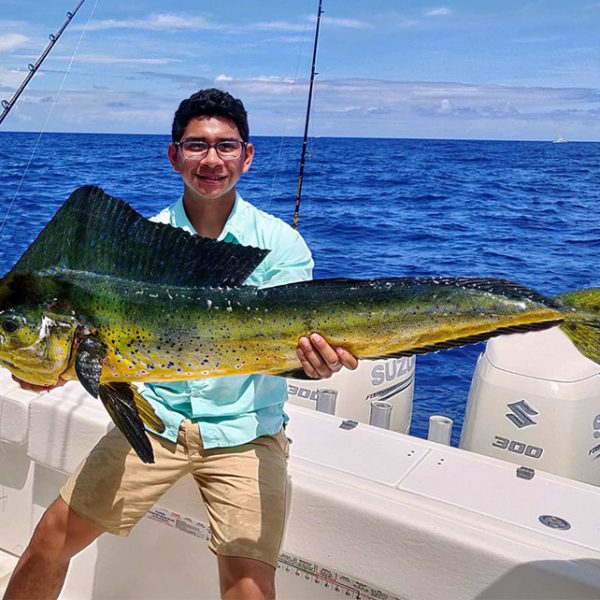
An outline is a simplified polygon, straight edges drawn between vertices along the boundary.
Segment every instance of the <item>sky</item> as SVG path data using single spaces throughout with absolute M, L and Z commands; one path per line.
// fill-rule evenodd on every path
M 569 141 L 600 141 L 600 0 L 459 0 L 446 2 L 407 0 L 323 0 L 315 86 L 310 128 L 310 136 L 534 140 L 551 140 L 561 135 Z M 242 99 L 248 110 L 252 135 L 294 136 L 303 133 L 318 0 L 249 0 L 160 2 L 156 0 L 86 0 L 3 124 L 0 130 L 168 134 L 173 113 L 180 101 L 202 87 L 219 87 Z M 49 42 L 48 34 L 56 33 L 79 0 L 0 0 L 0 98 L 9 100 Z

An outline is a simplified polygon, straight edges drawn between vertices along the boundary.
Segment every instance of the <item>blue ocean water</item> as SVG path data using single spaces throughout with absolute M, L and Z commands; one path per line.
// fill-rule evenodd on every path
M 461 275 L 509 277 L 549 295 L 580 287 L 600 286 L 600 143 L 573 143 L 437 140 L 319 138 L 310 140 L 301 204 L 300 230 L 311 247 L 316 261 L 315 277 L 356 277 Z M 0 143 L 0 271 L 7 271 L 71 192 L 80 185 L 95 184 L 132 205 L 147 217 L 174 201 L 181 193 L 180 179 L 171 170 L 166 157 L 167 136 L 80 134 L 38 134 L 1 132 Z M 457 442 L 474 364 L 483 344 L 418 357 L 412 434 L 426 437 L 429 414 L 445 414 L 455 420 L 453 442 Z M 251 170 L 240 181 L 240 191 L 247 200 L 291 223 L 293 214 L 301 145 L 300 138 L 255 137 L 256 157 Z

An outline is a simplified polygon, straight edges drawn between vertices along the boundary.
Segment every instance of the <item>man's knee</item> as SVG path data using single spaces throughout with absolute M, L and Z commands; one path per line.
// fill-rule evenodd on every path
M 68 560 L 96 539 L 103 531 L 89 521 L 78 515 L 59 497 L 46 510 L 35 530 L 28 548 L 29 553 Z
M 261 561 L 240 557 L 218 556 L 219 573 L 222 598 L 259 598 L 270 599 L 275 598 L 275 568 Z

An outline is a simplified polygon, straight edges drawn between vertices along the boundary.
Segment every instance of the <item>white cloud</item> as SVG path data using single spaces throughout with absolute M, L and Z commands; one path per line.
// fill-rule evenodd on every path
M 251 23 L 243 28 L 251 30 L 257 29 L 259 30 L 270 31 L 303 32 L 307 29 L 307 22 L 314 20 L 312 15 L 308 20 L 302 21 L 271 21 Z M 361 29 L 370 27 L 366 22 L 355 19 L 333 17 L 324 15 L 323 20 L 329 27 L 351 29 Z
M 440 105 L 437 111 L 441 114 L 447 114 L 451 112 L 452 112 L 452 106 L 450 101 L 446 98 L 445 98 L 441 100 Z
M 558 42 L 564 39 L 566 37 L 563 35 L 552 34 L 554 35 L 535 35 L 516 38 L 512 39 L 515 43 L 532 44 L 546 44 L 551 43 Z
M 263 31 L 276 31 L 297 32 L 301 32 L 305 31 L 307 27 L 306 24 L 300 22 L 280 21 L 269 21 L 265 22 L 257 22 L 252 24 L 248 24 L 245 28 L 250 30 L 255 29 Z
M 294 78 L 278 76 L 274 75 L 264 75 L 262 76 L 258 76 L 254 78 L 255 81 L 273 83 L 271 82 L 276 82 L 286 84 L 292 84 L 296 82 Z
M 600 91 L 583 88 L 530 87 L 468 84 L 455 82 L 421 82 L 391 81 L 355 78 L 351 79 L 320 79 L 313 102 L 315 117 L 333 123 L 347 115 L 353 115 L 385 120 L 415 116 L 432 119 L 471 120 L 490 120 L 498 122 L 508 119 L 517 119 L 521 121 L 536 121 L 551 115 L 565 115 L 568 110 L 571 118 L 585 118 L 600 111 Z M 301 107 L 305 104 L 306 81 L 297 82 L 290 78 L 268 76 L 240 79 L 227 76 L 221 76 L 216 80 L 226 86 L 228 90 L 255 105 L 254 110 L 285 114 L 302 113 Z
M 26 76 L 24 71 L 8 70 L 0 69 L 0 88 L 12 91 L 18 87 Z
M 447 16 L 451 14 L 452 14 L 452 10 L 446 7 L 438 7 L 425 12 L 425 16 Z
M 175 59 L 163 58 L 149 58 L 127 57 L 121 57 L 109 55 L 83 54 L 78 54 L 74 57 L 76 62 L 101 64 L 110 64 L 155 65 L 161 65 L 173 63 L 181 61 Z M 73 57 L 62 55 L 56 55 L 52 58 L 59 60 L 61 59 L 70 61 Z
M 371 27 L 366 22 L 355 19 L 340 18 L 332 17 L 325 15 L 324 14 L 323 19 L 329 27 L 330 26 L 353 29 L 361 29 Z
M 409 16 L 405 13 L 392 10 L 391 11 L 379 12 L 373 13 L 370 17 L 369 23 L 365 23 L 365 27 L 373 28 L 381 31 L 382 36 L 389 32 L 393 32 L 399 29 L 415 29 L 423 24 L 423 20 L 415 16 Z
M 160 31 L 161 30 L 213 30 L 220 29 L 223 27 L 211 22 L 200 16 L 165 14 L 156 14 L 143 19 L 114 20 L 116 19 L 99 20 L 93 21 L 86 26 L 86 30 L 132 29 Z M 80 26 L 76 28 L 81 30 L 84 26 Z
M 269 43 L 286 44 L 298 44 L 310 42 L 313 39 L 311 35 L 276 35 L 270 38 L 263 39 L 261 43 L 265 44 Z
M 309 28 L 307 20 L 288 21 L 280 20 L 251 22 L 245 25 L 232 25 L 213 22 L 203 16 L 195 15 L 160 13 L 141 19 L 126 19 L 120 20 L 116 19 L 94 20 L 84 28 L 89 31 L 94 31 L 118 29 L 125 29 L 159 31 L 194 30 L 253 31 L 304 32 Z M 370 27 L 366 22 L 355 19 L 330 17 L 325 17 L 328 26 L 337 28 L 358 29 Z M 84 26 L 79 24 L 72 29 L 82 30 Z
M 7 34 L 0 35 L 0 52 L 10 51 L 17 48 L 21 47 L 26 44 L 30 40 L 26 36 L 16 33 L 11 33 Z
M 312 131 L 316 135 L 348 135 L 430 137 L 488 137 L 497 139 L 514 137 L 542 139 L 550 127 L 553 135 L 557 123 L 570 139 L 599 139 L 600 90 L 584 88 L 561 88 L 488 85 L 445 82 L 388 81 L 375 79 L 323 79 L 319 81 L 313 101 Z M 185 88 L 185 95 L 198 88 L 217 84 L 243 100 L 252 117 L 253 132 L 260 135 L 300 134 L 303 125 L 308 81 L 268 75 L 242 79 L 222 73 L 213 79 L 190 82 L 189 76 L 171 74 L 176 85 L 155 85 L 156 95 L 144 98 L 145 105 L 141 107 L 139 95 L 116 87 L 89 90 L 84 93 L 66 89 L 61 94 L 53 119 L 60 130 L 168 132 L 172 112 Z M 34 114 L 35 107 L 52 100 L 46 92 L 38 94 L 33 90 L 20 104 L 20 115 L 15 122 Z M 166 74 L 148 72 L 145 79 L 158 78 Z
M 227 81 L 222 82 L 227 84 L 227 89 L 243 97 L 250 95 L 279 97 L 286 96 L 289 98 L 292 91 L 299 89 L 304 89 L 305 85 L 300 83 L 292 78 L 276 76 L 259 76 L 254 78 L 242 79 L 237 79 L 231 78 Z M 305 102 L 305 97 L 303 96 L 303 102 Z
M 173 109 L 150 109 L 146 108 L 140 109 L 128 109 L 115 106 L 109 108 L 109 116 L 111 120 L 119 121 L 129 126 L 133 124 L 137 126 L 152 126 L 158 123 L 165 124 L 165 133 L 168 130 L 166 126 L 169 124 L 173 117 Z M 99 121 L 104 121 L 105 117 L 100 112 L 97 116 Z

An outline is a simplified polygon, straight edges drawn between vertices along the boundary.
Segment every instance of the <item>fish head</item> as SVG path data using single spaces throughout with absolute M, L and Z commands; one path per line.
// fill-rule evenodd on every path
M 14 276 L 10 275 L 0 280 L 0 365 L 8 369 L 18 378 L 33 384 L 47 386 L 56 384 L 60 376 L 68 370 L 76 331 L 78 326 L 75 316 L 65 309 L 57 297 L 52 292 L 56 292 L 56 286 L 46 284 L 29 276 Z

